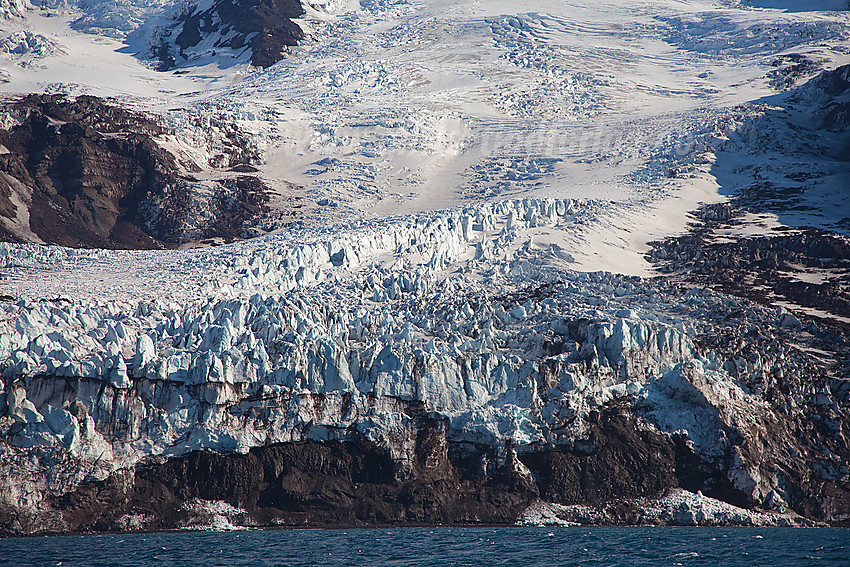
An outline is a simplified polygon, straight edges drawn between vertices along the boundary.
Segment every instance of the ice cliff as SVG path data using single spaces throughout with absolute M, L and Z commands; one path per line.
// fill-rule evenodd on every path
M 5 442 L 0 466 L 10 483 L 2 505 L 35 515 L 45 501 L 86 485 L 200 450 L 244 454 L 255 448 L 295 442 L 371 442 L 389 454 L 397 480 L 416 477 L 423 413 L 440 423 L 446 444 L 491 447 L 504 465 L 522 472 L 540 451 L 594 451 L 594 424 L 610 407 L 636 420 L 637 426 L 677 442 L 699 472 L 678 480 L 746 504 L 778 508 L 789 502 L 808 506 L 799 450 L 818 463 L 821 483 L 846 483 L 848 470 L 836 449 L 843 441 L 850 382 L 818 375 L 817 359 L 801 339 L 800 321 L 782 309 L 766 309 L 705 289 L 682 289 L 668 283 L 603 273 L 581 273 L 552 268 L 560 260 L 557 245 L 536 246 L 542 234 L 569 233 L 593 208 L 593 202 L 551 199 L 520 199 L 299 235 L 273 236 L 205 251 L 181 253 L 195 261 L 186 275 L 196 283 L 147 300 L 75 301 L 34 296 L 1 306 L 0 341 L 3 380 L 1 429 Z M 125 253 L 1 244 L 2 266 L 30 271 L 65 269 L 91 255 L 133 261 Z M 799 429 L 820 428 L 822 445 L 803 448 Z M 819 519 L 834 519 L 841 502 L 825 499 Z

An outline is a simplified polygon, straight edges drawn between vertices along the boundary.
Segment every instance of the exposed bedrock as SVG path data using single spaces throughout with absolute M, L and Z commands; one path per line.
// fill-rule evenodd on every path
M 708 141 L 713 162 L 712 170 L 728 202 L 703 206 L 694 213 L 698 220 L 687 234 L 657 242 L 648 256 L 662 271 L 690 284 L 704 285 L 770 305 L 783 305 L 846 329 L 850 308 L 850 241 L 847 230 L 850 225 L 850 211 L 846 199 L 846 176 L 850 145 L 850 123 L 847 119 L 850 106 L 850 65 L 825 72 L 790 91 L 741 108 L 741 116 L 715 129 Z
M 649 256 L 663 271 L 683 280 L 713 287 L 724 292 L 769 304 L 780 302 L 812 309 L 811 314 L 841 327 L 850 315 L 850 242 L 847 236 L 813 228 L 789 229 L 769 234 L 734 238 L 718 235 L 741 225 L 740 218 L 747 212 L 727 204 L 706 206 L 695 214 L 702 221 L 687 234 L 656 243 Z
M 157 119 L 120 108 L 96 97 L 80 96 L 72 100 L 52 95 L 30 95 L 22 99 L 4 104 L 5 120 L 0 135 L 0 239 L 16 242 L 35 242 L 77 247 L 122 248 L 162 248 L 193 240 L 218 236 L 232 241 L 244 226 L 266 210 L 265 186 L 255 177 L 234 175 L 215 182 L 199 183 L 187 173 L 192 164 L 180 164 L 173 154 L 163 147 L 170 133 Z
M 176 23 L 153 39 L 152 52 L 160 63 L 160 70 L 167 71 L 182 64 L 191 65 L 199 62 L 206 63 L 211 59 L 224 64 L 223 54 L 230 52 L 236 61 L 247 49 L 250 54 L 250 62 L 257 67 L 269 67 L 284 57 L 287 47 L 296 45 L 304 36 L 304 32 L 293 19 L 303 16 L 305 12 L 299 0 L 220 0 L 211 4 L 190 3 L 176 19 Z
M 402 471 L 386 449 L 353 433 L 344 441 L 303 441 L 253 448 L 246 454 L 224 454 L 198 451 L 157 464 L 138 467 L 134 473 L 118 472 L 103 481 L 83 482 L 70 493 L 48 498 L 38 512 L 3 519 L 5 532 L 50 531 L 43 524 L 62 531 L 108 531 L 131 527 L 149 529 L 188 527 L 209 521 L 210 510 L 198 509 L 191 503 L 226 503 L 225 514 L 234 525 L 311 526 L 344 526 L 418 524 L 513 524 L 529 506 L 541 499 L 560 504 L 605 503 L 620 498 L 651 497 L 666 489 L 692 483 L 694 456 L 679 440 L 650 431 L 640 431 L 627 409 L 613 404 L 595 413 L 586 441 L 571 447 L 527 448 L 520 454 L 512 447 L 447 441 L 447 422 L 422 413 L 418 404 L 409 404 L 407 411 L 416 416 L 417 426 L 407 441 L 413 449 L 411 463 Z

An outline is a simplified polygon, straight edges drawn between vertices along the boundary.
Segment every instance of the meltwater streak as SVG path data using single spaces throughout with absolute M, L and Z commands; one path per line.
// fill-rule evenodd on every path
M 821 565 L 850 566 L 850 531 L 845 529 L 723 528 L 575 528 L 430 528 L 208 532 L 18 538 L 0 540 L 0 566 L 79 566 L 94 567 L 171 565 L 180 567 L 245 566 L 291 567 L 300 566 L 477 566 L 510 565 L 527 567 L 596 565 L 603 566 L 731 566 L 760 565 L 799 567 Z

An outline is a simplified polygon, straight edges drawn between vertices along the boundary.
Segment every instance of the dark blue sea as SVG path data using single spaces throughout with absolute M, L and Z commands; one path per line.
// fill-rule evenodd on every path
M 0 540 L 0 566 L 76 566 L 97 567 L 120 566 L 270 566 L 459 566 L 706 566 L 719 567 L 742 566 L 799 567 L 820 565 L 850 566 L 850 529 L 669 528 L 639 528 L 417 528 L 337 530 L 293 530 L 165 533 L 123 535 L 17 538 Z

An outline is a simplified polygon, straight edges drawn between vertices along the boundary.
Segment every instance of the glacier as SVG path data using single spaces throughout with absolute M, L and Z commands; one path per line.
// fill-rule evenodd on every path
M 797 375 L 781 379 L 786 409 L 768 396 L 767 386 L 808 356 L 804 349 L 778 346 L 802 324 L 786 310 L 758 307 L 704 288 L 682 289 L 673 284 L 602 272 L 585 273 L 553 268 L 551 247 L 535 248 L 534 235 L 545 229 L 567 231 L 593 204 L 564 200 L 531 198 L 432 213 L 380 227 L 330 231 L 302 239 L 280 235 L 184 254 L 207 281 L 171 297 L 156 295 L 150 301 L 102 300 L 96 291 L 89 301 L 26 299 L 4 305 L 0 343 L 4 365 L 4 437 L 8 443 L 4 469 L 11 486 L 5 506 L 25 502 L 33 514 L 46 497 L 161 459 L 202 451 L 245 454 L 253 448 L 291 442 L 368 440 L 387 450 L 401 479 L 415 472 L 418 410 L 444 422 L 445 442 L 498 447 L 507 456 L 586 442 L 595 413 L 623 403 L 647 429 L 682 439 L 697 458 L 721 467 L 728 483 L 754 502 L 765 503 L 791 490 L 779 472 L 790 463 L 770 435 L 786 435 L 796 408 L 844 406 L 850 381 L 827 380 L 819 391 Z M 60 272 L 94 254 L 102 261 L 132 262 L 134 254 L 1 244 L 4 264 Z M 754 361 L 744 353 L 756 343 L 746 338 L 733 351 L 705 349 L 706 337 L 730 332 L 728 313 L 737 311 L 775 346 L 759 349 Z M 34 487 L 32 478 L 56 479 Z M 19 465 L 21 453 L 38 456 Z M 248 244 L 251 254 L 232 254 Z M 157 279 L 150 265 L 144 276 Z M 87 279 L 85 266 L 76 277 Z
M 103 100 L 148 115 L 156 133 L 149 141 L 194 188 L 223 185 L 245 173 L 263 185 L 269 209 L 239 228 L 249 239 L 187 239 L 162 250 L 75 249 L 40 241 L 28 227 L 33 198 L 1 145 L 0 349 L 0 534 L 249 526 L 432 524 L 440 523 L 786 525 L 846 524 L 850 495 L 850 385 L 846 303 L 848 266 L 846 190 L 848 11 L 831 6 L 794 13 L 753 3 L 708 1 L 519 6 L 495 0 L 465 6 L 439 2 L 306 2 L 298 24 L 306 36 L 264 69 L 251 66 L 248 51 L 213 55 L 210 38 L 174 69 L 159 70 L 148 49 L 182 9 L 161 1 L 62 3 L 3 2 L 3 92 L 11 99 L 28 91 L 75 100 Z M 200 191 L 186 193 L 187 208 L 206 220 L 216 214 Z M 98 139 L 121 140 L 128 133 L 92 124 Z M 57 133 L 71 121 L 45 117 Z M 24 122 L 7 114 L 3 132 Z M 181 8 L 203 14 L 213 2 Z

